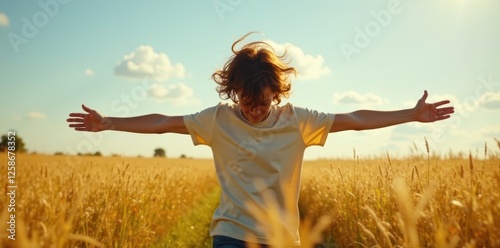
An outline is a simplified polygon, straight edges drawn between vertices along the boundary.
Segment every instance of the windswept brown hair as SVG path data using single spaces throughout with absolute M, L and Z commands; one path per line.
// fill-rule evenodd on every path
M 245 45 L 237 52 L 234 47 L 254 31 L 245 35 L 232 44 L 231 49 L 233 53 L 232 57 L 227 61 L 222 70 L 219 70 L 212 74 L 212 79 L 218 84 L 217 91 L 222 99 L 229 99 L 238 104 L 238 100 L 237 94 L 241 92 L 241 97 L 250 103 L 254 104 L 262 98 L 263 90 L 268 85 L 274 93 L 273 101 L 279 104 L 281 101 L 281 97 L 287 98 L 291 90 L 291 84 L 289 78 L 290 74 L 296 75 L 296 70 L 292 67 L 290 67 L 283 61 L 286 57 L 286 51 L 281 55 L 276 55 L 274 50 L 268 43 L 260 41 L 250 43 Z

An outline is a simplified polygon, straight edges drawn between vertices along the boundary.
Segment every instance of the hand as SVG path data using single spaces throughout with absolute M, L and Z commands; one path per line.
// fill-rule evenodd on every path
M 89 108 L 82 104 L 82 108 L 86 113 L 70 113 L 69 116 L 74 118 L 68 118 L 67 121 L 69 123 L 69 127 L 73 128 L 77 131 L 85 131 L 96 132 L 106 130 L 109 125 L 106 125 L 105 118 L 95 110 Z
M 428 94 L 425 89 L 424 94 L 420 100 L 419 100 L 414 108 L 416 112 L 416 121 L 423 122 L 431 122 L 443 120 L 449 118 L 452 113 L 454 113 L 454 107 L 444 107 L 438 108 L 441 106 L 450 103 L 449 99 L 434 103 L 427 103 L 425 102 L 427 98 Z

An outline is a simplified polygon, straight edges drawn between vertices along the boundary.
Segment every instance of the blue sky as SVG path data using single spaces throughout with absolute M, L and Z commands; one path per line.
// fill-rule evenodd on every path
M 382 154 L 407 155 L 415 142 L 421 154 L 424 150 L 424 137 L 428 138 L 432 151 L 444 154 L 450 151 L 483 151 L 485 142 L 492 151 L 498 152 L 493 137 L 500 138 L 500 126 L 498 119 L 500 112 L 500 2 L 491 0 L 473 0 L 412 1 L 408 0 L 360 1 L 254 1 L 244 0 L 194 1 L 107 1 L 49 0 L 29 1 L 0 1 L 0 77 L 2 92 L 0 111 L 0 134 L 14 128 L 25 141 L 29 150 L 51 154 L 58 151 L 68 153 L 101 151 L 104 155 L 151 156 L 155 148 L 165 148 L 168 156 L 211 157 L 210 148 L 193 146 L 189 137 L 175 134 L 151 135 L 114 132 L 90 133 L 75 132 L 64 122 L 70 112 L 80 112 L 82 103 L 108 116 L 128 116 L 158 113 L 169 115 L 191 114 L 217 104 L 220 100 L 210 77 L 231 55 L 231 44 L 247 32 L 260 30 L 263 34 L 252 35 L 248 40 L 267 40 L 279 51 L 288 46 L 289 56 L 300 74 L 293 81 L 293 93 L 287 101 L 296 105 L 333 113 L 348 112 L 360 109 L 390 110 L 412 107 L 426 90 L 430 92 L 429 102 L 450 98 L 457 112 L 447 121 L 431 124 L 410 123 L 378 130 L 330 134 L 325 147 L 311 147 L 306 152 L 306 159 L 341 157 L 352 157 L 353 147 L 361 157 Z

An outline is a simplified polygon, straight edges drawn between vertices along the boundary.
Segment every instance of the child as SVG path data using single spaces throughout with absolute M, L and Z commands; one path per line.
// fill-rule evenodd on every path
M 197 113 L 183 116 L 170 116 L 154 114 L 125 118 L 103 116 L 94 110 L 82 105 L 83 110 L 87 113 L 71 113 L 67 120 L 70 127 L 78 131 L 89 131 L 93 132 L 112 130 L 139 133 L 170 133 L 189 134 L 195 145 L 206 145 L 212 148 L 215 167 L 222 192 L 219 206 L 214 213 L 210 229 L 214 247 L 244 247 L 251 243 L 260 247 L 279 244 L 273 242 L 280 242 L 269 238 L 269 228 L 258 213 L 269 212 L 269 197 L 273 200 L 278 210 L 273 217 L 288 233 L 287 238 L 291 239 L 296 246 L 300 245 L 298 230 L 299 224 L 298 201 L 302 161 L 305 148 L 314 145 L 324 146 L 328 133 L 350 130 L 363 130 L 380 128 L 413 121 L 424 122 L 440 121 L 449 118 L 454 111 L 453 107 L 443 107 L 449 100 L 426 104 L 427 90 L 414 108 L 392 111 L 383 111 L 361 110 L 349 113 L 330 114 L 320 112 L 287 104 L 279 106 L 282 97 L 288 97 L 291 87 L 289 76 L 295 73 L 295 69 L 282 62 L 284 56 L 277 56 L 269 45 L 263 42 L 253 42 L 246 45 L 239 50 L 235 50 L 235 46 L 250 34 L 246 34 L 232 45 L 233 55 L 222 70 L 216 72 L 211 76 L 218 85 L 217 90 L 222 99 L 231 99 L 234 103 L 221 103 Z

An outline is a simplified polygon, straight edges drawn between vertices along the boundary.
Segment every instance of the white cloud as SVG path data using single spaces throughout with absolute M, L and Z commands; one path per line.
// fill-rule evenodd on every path
M 33 111 L 34 112 L 30 112 L 27 114 L 27 118 L 30 119 L 45 119 L 47 117 L 44 113 Z
M 477 102 L 477 105 L 486 109 L 493 110 L 500 110 L 500 91 L 498 92 L 487 92 L 480 97 Z
M 89 68 L 85 70 L 84 74 L 88 76 L 91 76 L 95 74 L 95 70 L 94 72 L 93 70 Z
M 158 83 L 151 86 L 150 95 L 154 97 L 159 100 L 166 101 L 174 104 L 181 105 L 187 105 L 198 104 L 199 100 L 193 97 L 194 91 L 189 87 L 182 83 L 172 84 L 166 86 L 162 84 Z
M 388 100 L 372 93 L 361 94 L 357 92 L 351 91 L 346 91 L 348 92 L 336 93 L 334 94 L 332 102 L 335 104 L 340 104 L 338 105 L 344 104 L 355 105 L 361 107 L 368 107 L 376 105 L 381 105 L 389 102 L 388 101 Z
M 186 73 L 183 65 L 179 63 L 173 65 L 166 53 L 156 53 L 151 46 L 140 46 L 134 51 L 129 54 L 125 55 L 121 61 L 119 61 L 114 69 L 116 75 L 137 79 L 141 79 L 147 76 L 150 76 L 159 81 L 165 81 L 171 78 L 184 78 Z
M 305 54 L 301 48 L 289 43 L 281 44 L 275 42 L 270 40 L 266 40 L 266 42 L 274 48 L 276 53 L 280 56 L 286 49 L 288 57 L 286 57 L 290 59 L 290 66 L 294 67 L 297 71 L 297 79 L 308 80 L 313 79 L 317 79 L 324 75 L 331 73 L 331 71 L 328 67 L 324 65 L 324 60 L 323 56 L 319 55 L 315 56 L 309 54 Z
M 7 15 L 5 13 L 1 12 L 0 13 L 0 26 L 9 26 L 9 19 Z

